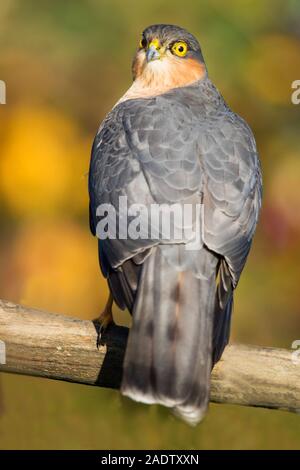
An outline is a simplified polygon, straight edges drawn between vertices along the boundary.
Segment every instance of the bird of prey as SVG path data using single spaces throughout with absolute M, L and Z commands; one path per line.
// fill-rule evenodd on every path
M 172 409 L 174 413 L 190 424 L 196 424 L 202 419 L 208 406 L 211 368 L 220 358 L 229 338 L 230 322 L 233 305 L 233 295 L 248 255 L 256 226 L 261 203 L 262 184 L 259 158 L 254 137 L 247 123 L 230 109 L 209 78 L 199 43 L 194 36 L 181 27 L 161 24 L 147 27 L 142 34 L 133 62 L 133 84 L 104 119 L 94 140 L 89 173 L 90 219 L 91 232 L 95 235 L 100 221 L 98 207 L 105 204 L 113 207 L 117 215 L 124 219 L 125 215 L 119 204 L 120 197 L 126 197 L 128 206 L 137 203 L 145 206 L 171 204 L 199 206 L 201 210 L 192 217 L 192 225 L 199 224 L 199 239 L 196 246 L 190 236 L 166 239 L 157 235 L 142 237 L 108 236 L 98 240 L 100 267 L 109 284 L 110 296 L 106 307 L 100 318 L 104 329 L 112 320 L 111 310 L 113 301 L 122 309 L 127 308 L 132 315 L 132 322 L 125 354 L 121 392 L 139 402 L 161 404 Z

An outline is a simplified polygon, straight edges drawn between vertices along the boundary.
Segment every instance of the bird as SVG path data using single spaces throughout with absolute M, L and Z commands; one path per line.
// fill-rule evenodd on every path
M 163 405 L 188 424 L 197 425 L 206 414 L 209 402 L 211 370 L 220 359 L 229 339 L 234 293 L 247 259 L 258 220 L 262 197 L 262 173 L 257 147 L 252 131 L 244 119 L 231 110 L 209 77 L 200 45 L 195 36 L 182 27 L 165 24 L 148 26 L 142 33 L 132 64 L 133 83 L 106 116 L 100 126 L 93 143 L 89 172 L 89 211 L 91 233 L 98 236 L 98 249 L 101 271 L 107 280 L 110 294 L 106 307 L 99 318 L 102 333 L 113 322 L 112 311 L 113 301 L 121 310 L 129 309 L 132 319 L 124 360 L 121 393 L 138 402 Z M 147 208 L 154 204 L 199 207 L 191 223 L 199 228 L 197 243 L 190 234 L 177 238 L 162 238 L 159 231 L 148 237 L 99 236 L 97 229 L 107 212 L 99 216 L 98 208 L 102 205 L 112 207 L 119 218 L 117 224 L 126 219 L 124 209 L 119 206 L 120 197 L 126 198 L 128 205 L 139 204 Z

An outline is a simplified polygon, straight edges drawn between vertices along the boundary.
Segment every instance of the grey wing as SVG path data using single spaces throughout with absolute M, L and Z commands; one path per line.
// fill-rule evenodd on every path
M 97 224 L 102 217 L 97 217 L 97 209 L 102 205 L 109 205 L 115 209 L 116 218 L 123 216 L 119 209 L 119 198 L 123 196 L 128 197 L 130 203 L 135 202 L 135 187 L 145 187 L 145 181 L 138 161 L 132 157 L 132 153 L 128 144 L 123 122 L 124 115 L 115 108 L 106 118 L 100 127 L 93 144 L 89 174 L 89 194 L 90 198 L 89 209 L 90 228 L 93 234 L 97 234 Z M 117 304 L 123 309 L 127 307 L 131 310 L 139 276 L 140 266 L 147 253 L 148 245 L 140 246 L 129 240 L 122 240 L 108 238 L 104 240 L 98 240 L 99 261 L 103 275 L 107 278 L 110 289 Z
M 242 119 L 230 111 L 215 127 L 202 134 L 200 140 L 200 147 L 205 175 L 203 222 L 203 237 L 205 245 L 211 250 L 221 255 L 215 309 L 214 342 L 214 362 L 216 362 L 220 357 L 229 337 L 230 320 L 233 300 L 233 289 L 236 287 L 247 258 L 256 226 L 261 204 L 262 186 L 260 165 L 254 138 L 250 129 Z
M 90 224 L 92 232 L 96 233 L 97 220 L 96 213 L 98 205 L 108 203 L 116 208 L 117 216 L 121 215 L 118 202 L 120 196 L 126 196 L 128 205 L 138 202 L 147 206 L 154 203 L 183 202 L 189 198 L 200 198 L 201 172 L 200 163 L 196 152 L 197 140 L 192 131 L 192 126 L 184 126 L 180 129 L 178 124 L 182 107 L 178 106 L 170 120 L 170 104 L 163 99 L 158 98 L 151 100 L 134 100 L 123 103 L 115 108 L 104 121 L 96 137 L 93 148 L 89 177 L 90 209 Z M 153 246 L 158 243 L 158 239 L 133 240 L 108 239 L 99 241 L 99 255 L 102 272 L 106 276 L 115 299 L 120 307 L 132 309 L 137 287 L 141 265 Z M 189 116 L 182 116 L 182 121 L 187 125 Z M 190 119 L 195 119 L 191 114 Z
M 92 154 L 89 185 L 90 189 L 91 226 L 95 233 L 96 219 L 96 209 L 99 203 L 108 202 L 117 207 L 117 197 L 124 194 L 128 199 L 128 204 L 138 201 L 147 205 L 154 203 L 187 202 L 196 203 L 201 200 L 204 204 L 200 224 L 204 244 L 219 257 L 219 276 L 215 312 L 215 358 L 227 342 L 232 304 L 232 292 L 237 283 L 247 257 L 257 220 L 261 197 L 261 181 L 259 164 L 254 139 L 248 126 L 238 117 L 228 111 L 218 122 L 210 121 L 199 125 L 199 113 L 187 106 L 182 106 L 176 101 L 159 97 L 152 100 L 133 100 L 116 107 L 104 122 L 96 138 Z M 126 306 L 131 310 L 135 296 L 142 263 L 158 240 L 108 240 L 99 242 L 100 261 L 103 273 L 107 278 L 116 301 L 122 308 Z M 190 268 L 196 257 L 186 252 L 186 258 Z M 172 249 L 167 249 L 169 260 L 172 264 Z

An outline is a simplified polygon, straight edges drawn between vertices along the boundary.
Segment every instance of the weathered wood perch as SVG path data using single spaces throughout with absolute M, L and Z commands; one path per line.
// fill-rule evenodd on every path
M 112 388 L 118 388 L 120 384 L 124 352 L 128 332 L 127 328 L 115 326 L 110 327 L 101 339 L 101 343 L 97 349 L 97 324 L 60 315 L 47 313 L 0 300 L 0 340 L 4 342 L 6 347 L 6 364 L 0 364 L 0 371 L 22 374 Z M 212 373 L 211 401 L 216 402 L 290 410 L 295 412 L 300 411 L 300 365 L 293 364 L 290 350 L 239 345 L 231 345 L 226 348 L 222 360 L 217 364 Z

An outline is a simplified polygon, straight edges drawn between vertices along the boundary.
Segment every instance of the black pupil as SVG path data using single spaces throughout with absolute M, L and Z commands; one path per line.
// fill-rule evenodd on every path
M 179 52 L 183 52 L 184 50 L 183 46 L 179 46 L 178 50 L 179 48 Z

